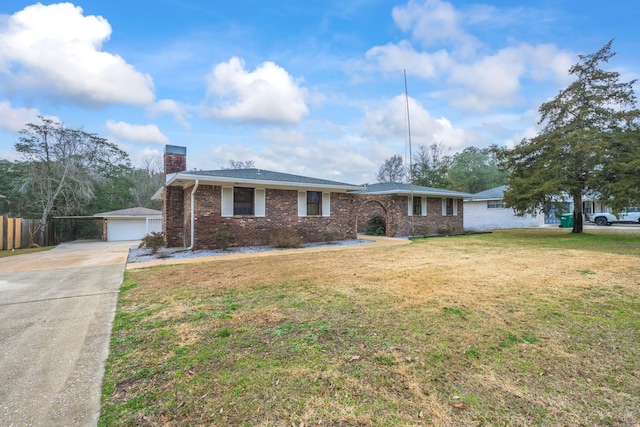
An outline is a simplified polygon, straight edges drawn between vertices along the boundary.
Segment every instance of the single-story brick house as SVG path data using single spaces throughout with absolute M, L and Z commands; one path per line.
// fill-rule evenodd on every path
M 358 230 L 369 217 L 378 213 L 386 219 L 387 236 L 403 236 L 416 234 L 427 230 L 432 233 L 444 230 L 463 229 L 463 199 L 471 194 L 401 184 L 376 184 L 364 186 L 258 169 L 237 169 L 206 171 L 186 171 L 186 148 L 167 145 L 164 156 L 165 182 L 163 194 L 163 227 L 167 247 L 186 247 L 190 249 L 214 248 L 213 235 L 224 228 L 234 234 L 237 246 L 267 245 L 270 234 L 276 229 L 286 228 L 292 230 L 306 242 L 321 241 L 330 235 L 333 240 L 356 239 Z
M 385 218 L 387 236 L 412 236 L 463 231 L 463 199 L 470 195 L 467 193 L 401 183 L 377 183 L 365 186 L 364 190 L 353 192 L 357 196 L 357 209 L 358 231 L 363 233 L 366 220 L 373 214 L 377 214 Z

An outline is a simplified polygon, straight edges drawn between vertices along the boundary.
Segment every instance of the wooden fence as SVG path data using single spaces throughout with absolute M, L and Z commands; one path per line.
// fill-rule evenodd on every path
M 34 243 L 40 246 L 44 246 L 53 244 L 53 239 L 48 229 L 44 236 L 39 232 L 41 221 L 34 219 L 11 218 L 6 215 L 2 215 L 0 223 L 0 250 L 10 250 L 15 249 L 28 248 Z

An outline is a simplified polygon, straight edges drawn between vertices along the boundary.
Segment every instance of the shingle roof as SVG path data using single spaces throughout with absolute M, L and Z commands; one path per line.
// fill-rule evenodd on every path
M 503 198 L 504 192 L 508 186 L 504 185 L 490 189 L 474 194 L 472 198 L 475 200 L 499 200 Z
M 160 216 L 162 215 L 162 212 L 158 210 L 155 210 L 142 207 L 133 207 L 135 208 L 130 208 L 100 213 L 95 214 L 92 216 L 99 217 L 129 217 L 133 216 L 137 217 Z
M 409 184 L 390 182 L 392 183 L 379 183 L 367 185 L 365 190 L 354 192 L 357 194 L 410 194 L 446 197 L 470 197 L 471 194 L 463 192 Z
M 260 181 L 273 182 L 285 184 L 300 184 L 312 186 L 349 187 L 359 187 L 355 185 L 341 182 L 290 174 L 260 169 L 252 168 L 250 169 L 229 169 L 221 170 L 181 172 L 180 175 L 198 176 L 216 178 L 236 179 L 240 181 Z

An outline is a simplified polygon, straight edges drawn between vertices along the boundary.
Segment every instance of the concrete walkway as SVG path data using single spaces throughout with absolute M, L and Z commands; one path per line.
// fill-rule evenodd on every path
M 95 426 L 99 415 L 102 380 L 119 290 L 129 249 L 135 242 L 76 242 L 63 244 L 49 251 L 0 259 L 0 426 Z

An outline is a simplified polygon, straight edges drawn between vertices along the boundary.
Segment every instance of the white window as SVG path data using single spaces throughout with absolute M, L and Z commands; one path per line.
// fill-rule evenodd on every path
M 412 215 L 421 216 L 427 216 L 427 198 L 420 196 L 412 196 L 414 197 L 408 196 L 408 216 L 414 216 Z
M 298 217 L 315 216 L 319 216 L 330 217 L 330 192 L 308 191 L 298 191 Z
M 265 217 L 265 189 L 258 189 L 242 187 L 223 187 L 221 201 L 221 217 L 248 216 Z
M 442 201 L 442 216 L 457 216 L 457 199 L 451 198 L 443 198 Z
M 487 208 L 490 209 L 503 209 L 504 207 L 504 203 L 501 201 L 488 201 L 487 204 Z

